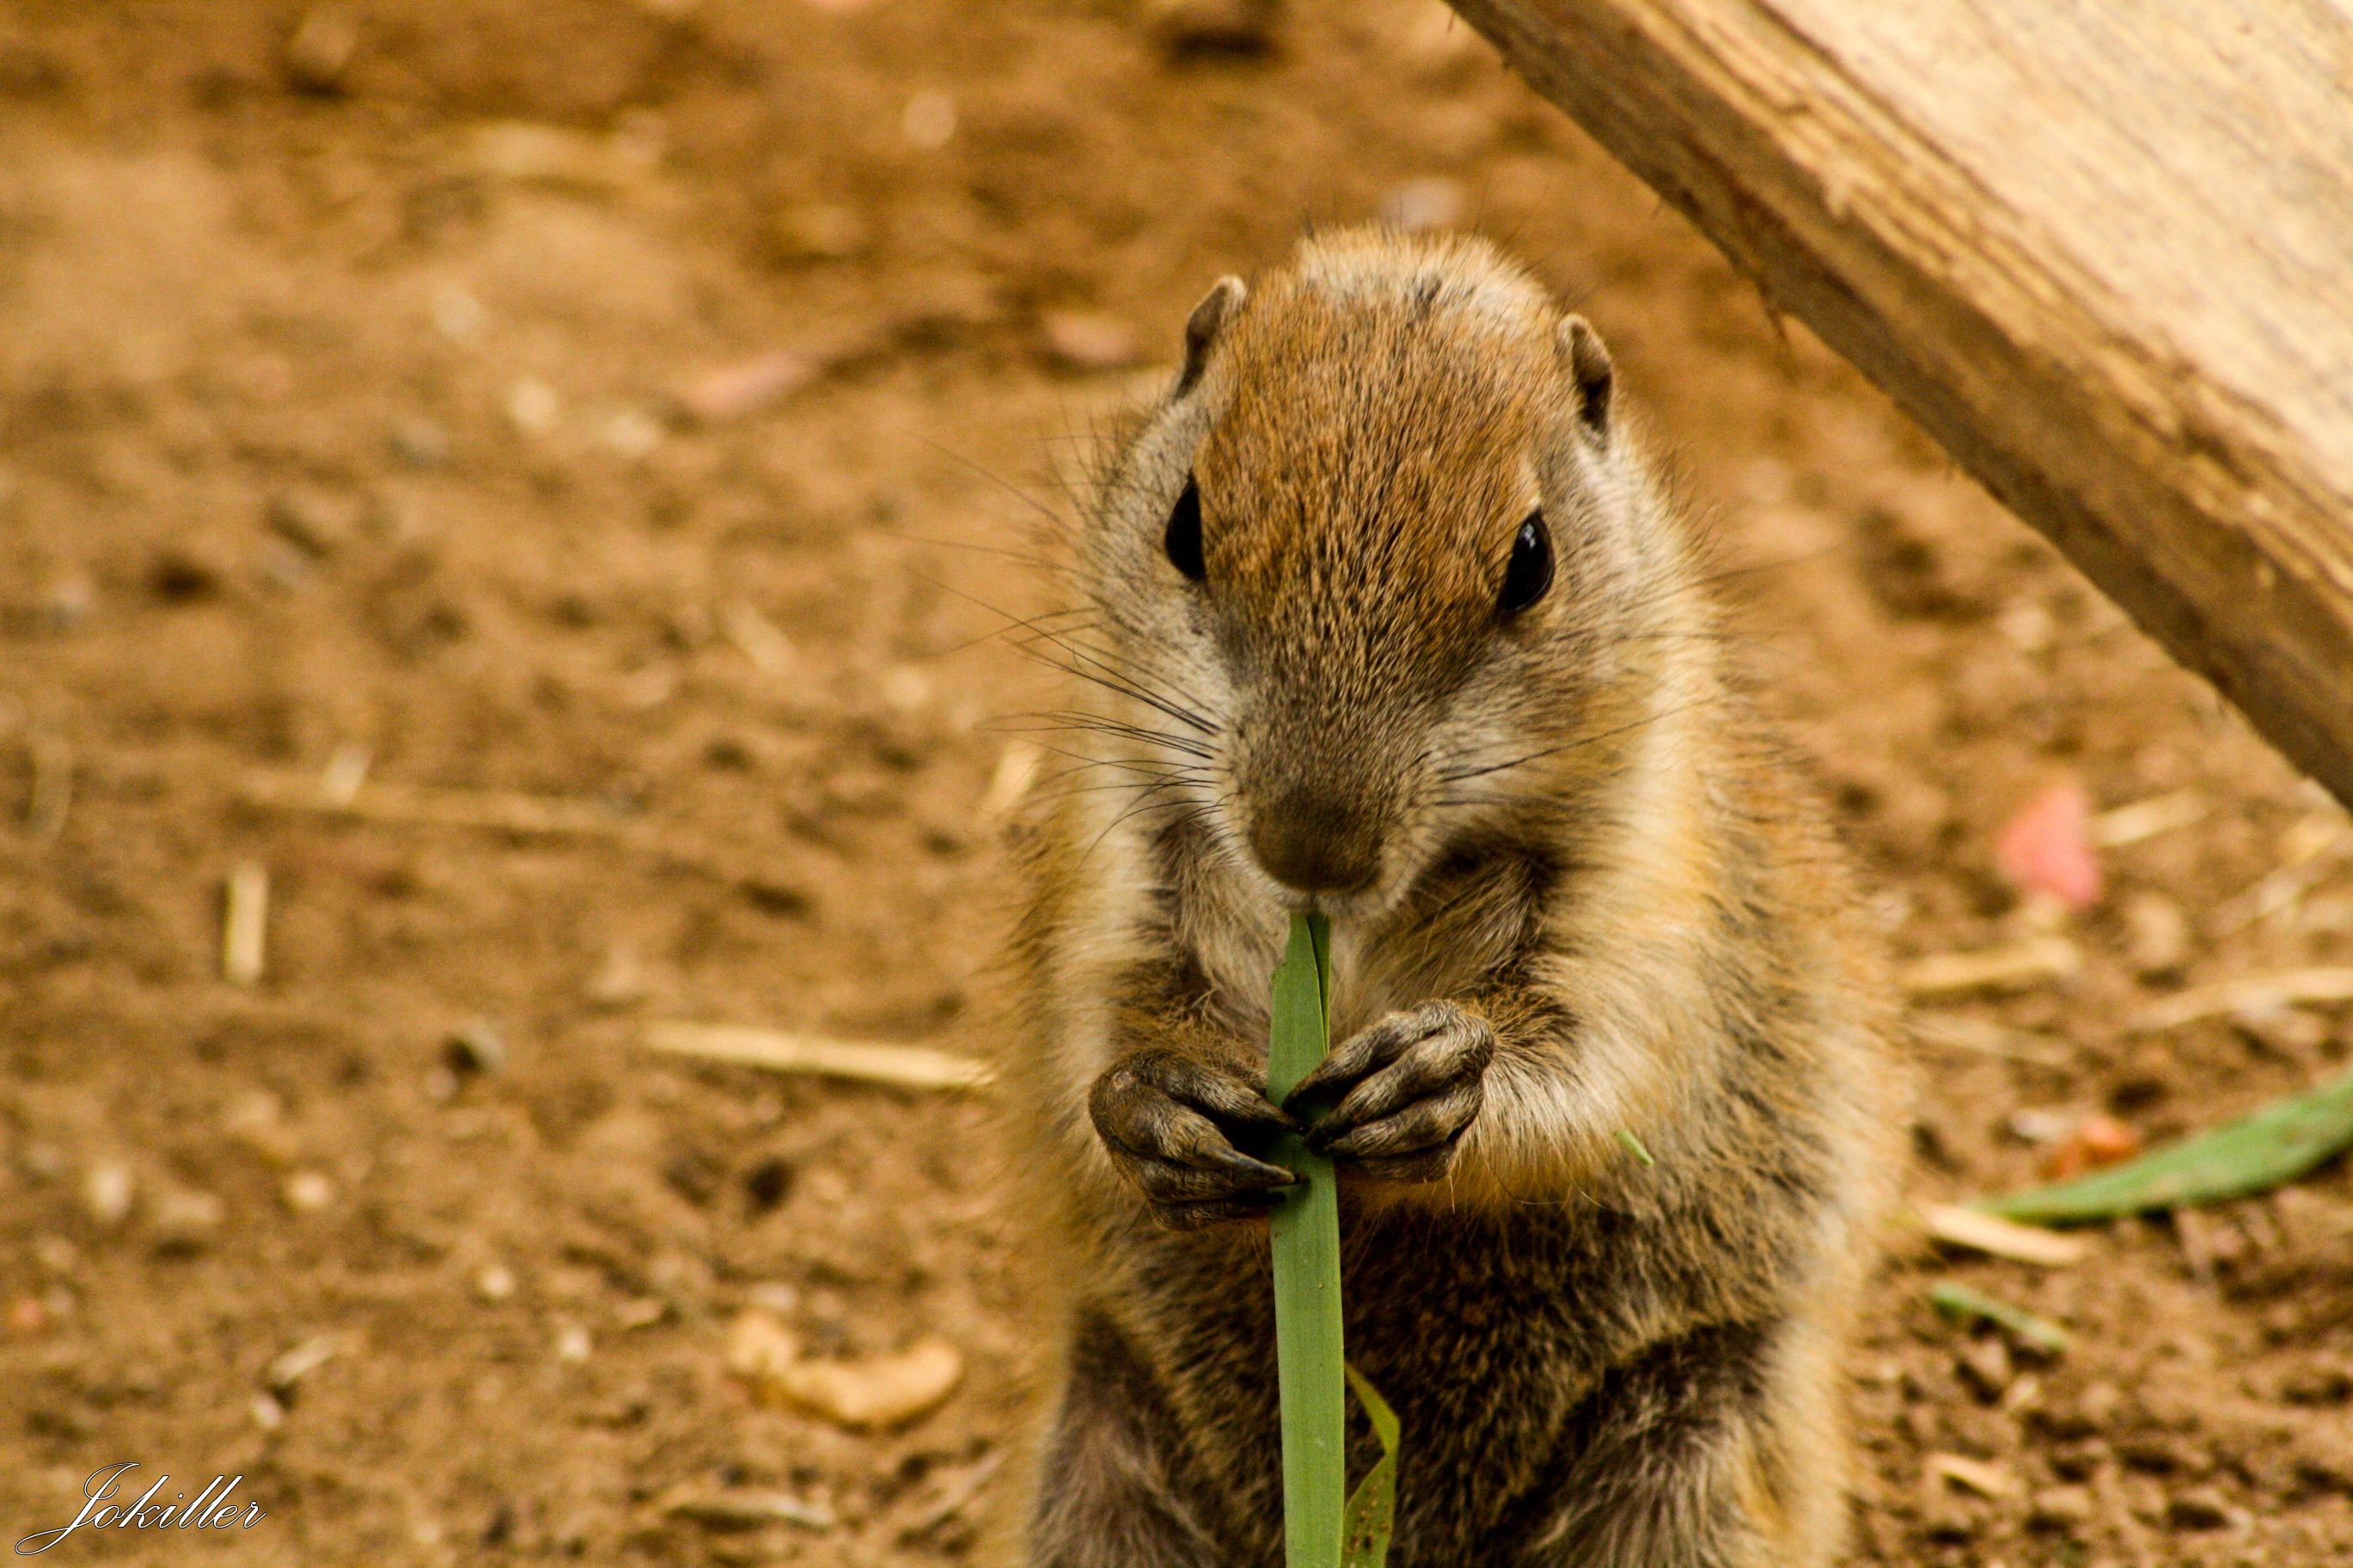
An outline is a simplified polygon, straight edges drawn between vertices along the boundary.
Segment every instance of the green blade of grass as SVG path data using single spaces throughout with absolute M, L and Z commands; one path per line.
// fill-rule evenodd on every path
M 2353 1072 L 2318 1089 L 2274 1103 L 2247 1117 L 2121 1165 L 2079 1178 L 1980 1202 L 1977 1207 L 2024 1224 L 2063 1225 L 2113 1219 L 2152 1210 L 2199 1205 L 2266 1192 L 2295 1179 L 2353 1145 Z
M 2055 1354 L 2066 1352 L 2073 1341 L 2067 1331 L 2041 1316 L 1951 1280 L 1935 1285 L 1929 1292 L 1929 1301 L 1943 1315 L 1966 1326 L 1980 1321 L 1991 1321 L 2005 1330 Z
M 1273 1158 L 1303 1178 L 1276 1199 L 1271 1216 L 1278 1379 L 1281 1412 L 1287 1568 L 1341 1568 L 1345 1492 L 1345 1394 L 1336 1185 L 1330 1160 L 1312 1154 L 1297 1137 L 1286 1137 L 1278 1143 Z M 1278 1102 L 1323 1059 L 1328 1047 L 1329 927 L 1323 916 L 1294 916 L 1286 952 L 1272 982 L 1268 1092 Z
M 1353 1364 L 1345 1367 L 1348 1385 L 1355 1390 L 1382 1447 L 1382 1457 L 1349 1497 L 1345 1512 L 1345 1542 L 1343 1568 L 1384 1568 L 1393 1530 L 1399 1424 L 1390 1406 Z

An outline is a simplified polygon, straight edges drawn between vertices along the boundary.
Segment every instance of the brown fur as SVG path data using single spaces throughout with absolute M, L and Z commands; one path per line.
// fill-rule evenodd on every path
M 1395 1568 L 1557 1564 L 1805 1568 L 1836 1555 L 1844 1505 L 1835 1366 L 1885 1173 L 1891 1110 L 1875 960 L 1799 767 L 1760 722 L 1726 662 L 1682 525 L 1655 489 L 1611 397 L 1599 341 L 1483 243 L 1350 231 L 1318 238 L 1248 293 L 1229 281 L 1197 313 L 1177 384 L 1120 443 L 1078 547 L 1073 576 L 1092 626 L 1063 637 L 1093 763 L 1035 803 L 1020 834 L 1029 880 L 1006 1068 L 1021 1145 L 1049 1193 L 1067 1351 L 1036 1473 L 1027 1559 L 1039 1568 L 1275 1564 L 1282 1552 L 1267 1237 L 1246 1184 L 1264 1069 L 1267 980 L 1301 895 L 1263 870 L 1262 847 L 1299 832 L 1362 850 L 1363 883 L 1315 897 L 1334 918 L 1334 1039 L 1359 1043 L 1332 1115 L 1365 1130 L 1340 1144 L 1348 1351 L 1404 1421 Z M 1540 504 L 1557 562 L 1551 593 L 1516 616 L 1498 613 L 1498 584 L 1522 521 Z M 1162 549 L 1171 510 L 1189 474 L 1199 487 L 1206 583 L 1187 583 Z M 1405 1110 L 1350 1120 L 1386 1051 Z

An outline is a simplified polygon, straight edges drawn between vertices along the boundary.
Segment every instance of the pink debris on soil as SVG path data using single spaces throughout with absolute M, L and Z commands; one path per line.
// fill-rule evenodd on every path
M 2104 884 L 2102 870 L 2090 839 L 2091 807 L 2088 796 L 2080 785 L 2070 783 L 2052 787 L 2037 796 L 2010 820 L 1996 839 L 1995 858 L 2003 876 L 2023 892 L 2047 894 L 2073 910 L 2089 908 L 2100 900 Z

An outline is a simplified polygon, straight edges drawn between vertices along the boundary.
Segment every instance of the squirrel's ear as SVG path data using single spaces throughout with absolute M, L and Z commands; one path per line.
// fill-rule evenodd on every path
M 1185 327 L 1185 356 L 1173 395 L 1181 397 L 1194 388 L 1205 368 L 1208 353 L 1220 331 L 1245 299 L 1247 290 L 1241 279 L 1230 275 L 1219 279 L 1191 311 Z
M 1604 436 L 1608 433 L 1613 378 L 1613 362 L 1597 332 L 1583 317 L 1572 314 L 1563 319 L 1556 331 L 1556 348 L 1561 363 L 1577 388 L 1581 404 L 1580 417 L 1596 435 Z

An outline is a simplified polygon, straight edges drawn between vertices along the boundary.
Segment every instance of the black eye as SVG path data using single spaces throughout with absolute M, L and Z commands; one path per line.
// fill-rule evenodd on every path
M 1199 498 L 1196 482 L 1189 477 L 1171 513 L 1165 537 L 1165 549 L 1170 563 L 1187 578 L 1198 583 L 1206 578 Z
M 1554 582 L 1554 559 L 1551 540 L 1541 511 L 1531 513 L 1516 534 L 1498 601 L 1500 610 L 1509 616 L 1525 610 L 1541 599 Z

